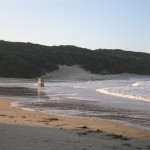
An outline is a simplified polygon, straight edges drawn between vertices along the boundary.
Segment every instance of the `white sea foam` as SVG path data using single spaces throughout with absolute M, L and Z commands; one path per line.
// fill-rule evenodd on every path
M 18 107 L 18 102 L 13 102 L 9 105 L 12 107 Z
M 82 89 L 86 89 L 88 87 L 77 86 L 73 86 L 73 88 Z
M 122 93 L 118 93 L 114 91 L 113 91 L 109 88 L 101 88 L 103 89 L 98 89 L 95 91 L 105 94 L 115 96 L 125 98 L 133 99 L 138 100 L 149 101 L 150 103 L 150 98 L 148 97 L 147 97 L 136 95 L 133 94 L 133 95 L 130 93 L 125 93 L 123 90 Z
M 20 102 L 13 102 L 10 104 L 10 108 L 11 107 L 21 108 L 22 110 L 33 111 L 37 111 L 34 109 L 20 106 Z
M 136 87 L 137 86 L 142 86 L 144 84 L 141 82 L 136 82 L 131 85 Z

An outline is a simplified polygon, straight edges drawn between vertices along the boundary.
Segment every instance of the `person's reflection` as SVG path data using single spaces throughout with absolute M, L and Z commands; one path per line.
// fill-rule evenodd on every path
M 38 98 L 40 98 L 41 94 L 41 87 L 42 86 L 38 85 Z

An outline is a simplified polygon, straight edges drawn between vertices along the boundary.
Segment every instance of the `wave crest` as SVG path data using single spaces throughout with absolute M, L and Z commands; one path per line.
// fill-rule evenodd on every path
M 119 93 L 111 91 L 111 89 L 109 88 L 101 88 L 103 89 L 98 89 L 95 91 L 105 94 L 115 96 L 125 98 L 133 99 L 137 100 L 141 100 L 150 102 L 150 98 L 147 97 L 134 95 L 126 93 Z

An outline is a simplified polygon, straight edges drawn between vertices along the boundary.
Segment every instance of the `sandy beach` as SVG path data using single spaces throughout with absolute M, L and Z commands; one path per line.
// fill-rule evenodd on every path
M 150 132 L 145 130 L 140 129 L 133 126 L 125 125 L 125 124 L 109 120 L 110 119 L 93 119 L 77 117 L 72 117 L 46 113 L 37 111 L 32 111 L 24 110 L 15 107 L 11 107 L 11 103 L 19 100 L 16 99 L 0 98 L 0 150 L 64 150 L 101 150 L 99 149 L 110 150 L 116 149 L 121 150 L 134 150 L 143 149 L 147 150 L 150 149 Z M 76 66 L 72 67 L 61 66 L 59 70 L 47 75 L 46 80 L 49 80 L 49 77 L 58 77 L 55 79 L 59 79 L 63 77 L 63 79 L 81 79 L 83 78 L 87 80 L 94 79 L 103 79 L 103 76 L 98 77 L 87 72 Z M 15 89 L 11 88 L 11 89 L 6 88 L 6 90 L 1 93 L 5 95 L 13 94 Z M 25 92 L 23 96 L 32 93 L 34 96 L 33 92 L 26 88 L 24 91 L 21 88 L 20 95 Z M 12 87 L 17 80 L 11 79 L 10 80 L 11 83 L 13 80 Z M 9 81 L 7 79 L 1 79 L 4 83 Z M 108 77 L 106 78 L 118 78 L 118 76 Z M 122 77 L 128 78 L 128 74 Z M 15 94 L 18 95 L 18 88 Z M 80 105 L 76 105 L 77 108 Z
M 60 116 L 59 115 L 49 114 L 44 113 L 35 111 L 29 111 L 18 109 L 19 108 L 10 107 L 10 104 L 15 100 L 7 99 L 2 99 L 1 97 L 0 102 L 0 141 L 2 141 L 6 138 L 4 143 L 0 145 L 0 149 L 4 150 L 5 149 L 13 149 L 9 143 L 11 142 L 15 143 L 19 140 L 19 136 L 23 138 L 25 136 L 35 138 L 40 138 L 44 140 L 44 137 L 50 136 L 50 143 L 45 142 L 45 144 L 52 144 L 54 149 L 84 149 L 84 147 L 89 147 L 86 149 L 99 149 L 101 145 L 104 149 L 112 149 L 117 147 L 121 147 L 118 149 L 150 149 L 150 143 L 149 145 L 150 137 L 150 133 L 146 131 L 133 127 L 125 125 L 119 123 L 106 120 L 94 119 L 90 119 Z M 60 147 L 56 146 L 60 138 L 66 147 Z M 35 141 L 30 140 L 30 149 L 39 149 L 33 146 Z M 73 147 L 73 145 L 77 145 L 76 142 L 80 145 L 78 148 Z M 15 133 L 15 130 L 17 130 L 17 136 L 13 137 Z M 3 132 L 7 132 L 4 137 Z M 69 142 L 69 140 L 74 140 L 73 142 Z M 91 148 L 90 145 L 96 145 Z M 45 145 L 45 149 L 49 148 Z M 17 149 L 17 143 L 16 146 L 14 149 Z M 63 135 L 64 139 L 61 138 Z M 71 146 L 66 146 L 69 144 Z M 108 141 L 109 138 L 110 144 Z M 24 144 L 26 143 L 22 141 Z M 80 141 L 79 143 L 76 141 Z M 1 148 L 6 147 L 7 148 Z

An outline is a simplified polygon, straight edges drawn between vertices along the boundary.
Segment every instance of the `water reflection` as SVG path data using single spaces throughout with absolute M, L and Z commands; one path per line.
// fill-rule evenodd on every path
M 0 96 L 8 97 L 12 98 L 10 97 L 19 98 L 17 97 L 25 99 L 27 98 L 28 100 L 29 98 L 34 99 L 44 99 L 49 97 L 45 94 L 45 93 L 41 91 L 41 87 L 39 86 L 35 88 L 18 87 L 0 87 Z
M 38 91 L 37 89 L 38 92 L 37 92 L 39 100 L 41 97 L 41 86 L 38 85 L 38 89 L 37 87 Z

